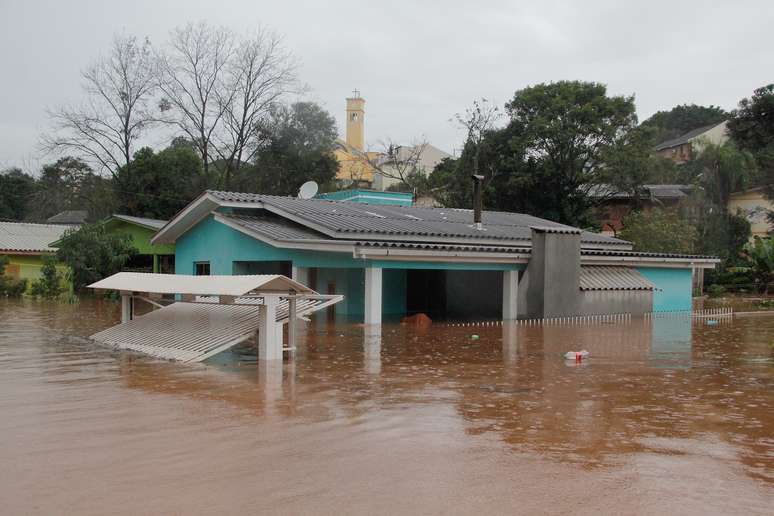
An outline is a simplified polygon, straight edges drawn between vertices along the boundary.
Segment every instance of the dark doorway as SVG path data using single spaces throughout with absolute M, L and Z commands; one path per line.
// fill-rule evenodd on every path
M 502 271 L 438 270 L 415 269 L 407 271 L 406 309 L 408 314 L 424 313 L 436 320 L 483 320 L 490 319 L 499 320 L 502 316 Z

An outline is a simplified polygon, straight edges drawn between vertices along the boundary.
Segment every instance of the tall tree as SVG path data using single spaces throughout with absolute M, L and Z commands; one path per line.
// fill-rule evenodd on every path
M 177 140 L 174 144 L 158 153 L 147 147 L 139 150 L 134 156 L 130 171 L 126 168 L 120 169 L 115 181 L 115 188 L 119 213 L 137 216 L 163 219 L 170 218 L 192 200 L 203 190 L 207 188 L 202 171 L 202 162 L 193 148 L 185 142 Z
M 211 167 L 215 167 L 220 176 L 220 187 L 229 188 L 234 171 L 253 158 L 258 148 L 255 131 L 260 121 L 267 116 L 269 109 L 296 87 L 295 64 L 291 54 L 284 48 L 280 36 L 260 29 L 254 36 L 241 38 L 225 28 L 217 28 L 201 22 L 176 29 L 172 32 L 169 47 L 159 54 L 158 83 L 163 95 L 159 105 L 165 122 L 174 126 L 186 136 L 196 147 L 202 160 L 205 175 L 209 175 Z
M 332 152 L 334 142 L 337 136 L 335 121 L 332 116 L 315 103 L 299 102 L 288 106 L 276 105 L 271 109 L 269 117 L 260 124 L 258 129 L 259 145 L 253 165 L 239 170 L 234 182 L 241 190 L 282 195 L 295 195 L 304 181 L 313 180 L 323 185 L 333 180 L 338 168 L 338 162 Z
M 28 217 L 28 211 L 29 201 L 35 189 L 35 179 L 31 176 L 22 172 L 21 169 L 15 168 L 0 171 L 0 220 L 11 220 L 13 221 L 24 220 Z
M 135 143 L 154 120 L 149 106 L 154 90 L 153 62 L 149 40 L 139 41 L 134 36 L 115 36 L 108 56 L 99 59 L 82 73 L 83 87 L 86 98 L 82 105 L 61 107 L 49 112 L 53 125 L 53 132 L 43 136 L 42 145 L 45 150 L 57 153 L 69 153 L 92 162 L 113 174 L 121 167 L 129 165 Z
M 719 107 L 713 105 L 707 106 L 701 106 L 694 104 L 683 104 L 666 111 L 658 111 L 642 123 L 643 126 L 654 129 L 654 141 L 658 143 L 677 137 L 689 131 L 705 126 L 722 122 L 729 117 L 729 113 Z

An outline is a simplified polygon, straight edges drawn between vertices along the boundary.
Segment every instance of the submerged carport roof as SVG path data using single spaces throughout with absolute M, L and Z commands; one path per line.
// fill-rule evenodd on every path
M 88 288 L 134 292 L 146 292 L 164 294 L 183 294 L 217 296 L 243 296 L 262 293 L 286 293 L 290 291 L 301 293 L 316 294 L 316 292 L 304 285 L 282 275 L 237 275 L 195 276 L 191 275 L 120 272 L 89 285 Z

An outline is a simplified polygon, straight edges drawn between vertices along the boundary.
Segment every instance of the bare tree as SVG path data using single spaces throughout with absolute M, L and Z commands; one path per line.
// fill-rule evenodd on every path
M 502 114 L 498 107 L 489 103 L 488 99 L 482 98 L 479 100 L 475 100 L 470 108 L 467 108 L 464 113 L 458 113 L 454 116 L 454 120 L 466 131 L 466 137 L 465 146 L 472 150 L 472 159 L 471 174 L 476 175 L 480 174 L 480 164 L 484 140 L 487 133 L 494 129 Z M 490 181 L 494 171 L 490 170 L 488 174 L 485 174 L 485 182 Z
M 281 37 L 271 32 L 260 30 L 250 37 L 240 38 L 227 29 L 212 27 L 203 22 L 172 31 L 170 47 L 159 56 L 159 86 L 164 96 L 160 104 L 161 111 L 166 113 L 164 120 L 180 129 L 194 144 L 202 157 L 205 172 L 208 172 L 213 161 L 220 160 L 221 186 L 228 187 L 233 172 L 244 162 L 252 159 L 256 151 L 255 131 L 261 119 L 267 115 L 271 106 L 295 88 L 296 82 L 295 65 L 291 54 L 283 48 Z
M 130 165 L 134 144 L 153 121 L 149 108 L 149 102 L 154 93 L 154 82 L 151 47 L 148 39 L 139 43 L 134 36 L 114 36 L 110 54 L 99 59 L 82 73 L 86 98 L 83 104 L 77 107 L 62 107 L 48 112 L 54 127 L 53 132 L 42 137 L 42 147 L 46 152 L 69 153 L 93 162 L 114 175 L 120 167 Z
M 392 139 L 382 143 L 383 151 L 371 156 L 369 162 L 376 174 L 395 180 L 411 188 L 416 195 L 420 183 L 427 175 L 429 171 L 424 170 L 422 159 L 429 143 L 424 138 L 407 146 L 396 144 Z
M 201 155 L 205 173 L 209 171 L 213 155 L 212 149 L 215 132 L 221 125 L 226 109 L 235 93 L 227 88 L 227 67 L 235 51 L 234 34 L 223 28 L 214 28 L 201 21 L 171 31 L 169 48 L 158 54 L 158 85 L 163 95 L 159 107 L 163 115 L 162 121 L 175 126 L 189 138 Z
M 295 89 L 297 84 L 295 64 L 292 56 L 282 45 L 282 39 L 274 33 L 260 30 L 251 37 L 240 41 L 227 68 L 227 87 L 230 94 L 219 97 L 223 110 L 223 129 L 217 136 L 217 153 L 224 162 L 223 185 L 229 187 L 232 172 L 242 163 L 253 159 L 258 148 L 255 138 L 255 132 L 262 119 L 266 118 L 271 108 L 284 96 Z

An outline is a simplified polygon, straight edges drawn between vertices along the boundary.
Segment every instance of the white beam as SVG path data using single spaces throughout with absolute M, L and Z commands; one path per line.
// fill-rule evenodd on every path
M 365 324 L 381 324 L 382 320 L 382 268 L 368 267 L 365 270 L 365 305 L 364 320 Z
M 276 321 L 276 311 L 279 297 L 268 295 L 264 297 L 264 304 L 260 307 L 258 337 L 259 345 L 258 360 L 283 360 L 282 349 L 283 345 L 282 340 L 282 325 L 278 325 Z
M 132 298 L 130 294 L 126 293 L 121 293 L 121 323 L 127 323 L 132 320 L 133 316 L 132 311 Z
M 503 320 L 508 321 L 517 319 L 518 282 L 519 270 L 508 270 L 503 272 L 503 293 L 502 316 Z

